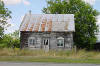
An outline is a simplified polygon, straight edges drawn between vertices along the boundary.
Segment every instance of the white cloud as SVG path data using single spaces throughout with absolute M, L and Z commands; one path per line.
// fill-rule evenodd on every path
M 22 3 L 25 5 L 30 5 L 30 2 L 27 0 L 3 0 L 6 5 L 14 5 Z
M 82 0 L 85 1 L 87 3 L 91 4 L 89 5 L 94 5 L 96 0 Z
M 23 0 L 23 3 L 26 5 L 30 5 L 30 2 L 26 0 Z
M 21 0 L 3 0 L 6 5 L 13 5 L 21 3 Z

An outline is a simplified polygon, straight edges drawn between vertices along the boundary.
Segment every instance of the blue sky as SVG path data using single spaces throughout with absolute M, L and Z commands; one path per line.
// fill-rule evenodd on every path
M 33 14 L 42 14 L 42 11 L 43 7 L 46 7 L 46 0 L 3 0 L 7 8 L 11 11 L 12 11 L 12 15 L 11 13 L 12 19 L 8 20 L 8 22 L 12 25 L 8 28 L 7 29 L 5 32 L 6 33 L 10 33 L 14 32 L 14 31 L 19 29 L 19 27 L 24 15 L 30 11 L 28 10 L 31 10 Z M 95 9 L 99 11 L 100 13 L 100 0 L 84 0 L 87 2 L 91 4 L 94 8 Z M 98 21 L 100 21 L 100 15 L 98 18 Z

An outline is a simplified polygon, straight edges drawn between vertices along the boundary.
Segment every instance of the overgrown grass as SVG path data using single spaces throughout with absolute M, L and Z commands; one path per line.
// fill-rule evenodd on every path
M 46 52 L 42 50 L 29 50 L 27 49 L 21 50 L 17 48 L 13 49 L 9 48 L 2 48 L 4 49 L 0 49 L 0 61 L 19 61 L 34 62 L 60 62 L 67 63 L 65 62 L 72 63 L 100 63 L 100 52 L 93 51 L 89 51 L 81 50 L 77 51 L 77 52 L 73 50 L 71 51 L 52 51 Z
M 21 50 L 18 48 L 13 49 L 9 48 L 2 48 L 4 49 L 0 49 L 0 56 L 34 56 L 34 57 L 38 56 L 39 58 L 40 56 L 44 57 L 42 56 L 46 57 L 50 56 L 48 57 L 60 57 L 72 59 L 100 59 L 100 52 L 93 51 L 89 51 L 81 50 L 77 51 L 77 52 L 73 50 L 67 51 L 55 51 L 53 50 L 52 52 L 52 50 L 48 52 L 46 52 L 42 50 L 31 50 L 25 49 Z

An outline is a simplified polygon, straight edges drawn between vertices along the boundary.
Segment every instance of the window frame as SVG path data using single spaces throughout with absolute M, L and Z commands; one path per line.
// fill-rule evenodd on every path
M 50 38 L 47 37 L 43 38 L 42 42 L 43 40 L 43 45 L 47 46 L 47 45 L 51 44 L 49 43 L 49 39 Z M 48 41 L 48 44 L 45 43 Z
M 62 37 L 58 37 L 57 40 L 57 47 L 64 47 L 64 38 Z M 62 43 L 63 40 L 63 42 L 62 46 L 60 45 L 62 44 L 58 45 L 59 41 L 60 39 Z
M 35 47 L 36 41 L 35 37 L 29 37 L 28 40 L 28 46 L 31 47 Z M 29 41 L 32 40 L 32 42 Z M 34 40 L 34 41 L 33 42 L 33 40 Z M 34 44 L 31 44 L 32 43 Z

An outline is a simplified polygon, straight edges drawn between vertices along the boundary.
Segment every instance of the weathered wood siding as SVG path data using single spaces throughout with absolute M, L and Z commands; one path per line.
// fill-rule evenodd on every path
M 72 49 L 73 45 L 73 33 L 71 32 L 33 32 L 27 31 L 24 31 L 20 32 L 21 39 L 20 37 L 21 41 L 21 45 L 20 43 L 22 49 L 23 48 L 28 48 L 28 38 L 31 37 L 35 37 L 37 41 L 36 40 L 36 44 L 35 48 L 43 49 L 41 48 L 43 48 L 43 44 L 42 40 L 44 37 L 48 37 L 50 40 L 50 42 L 49 49 L 53 50 L 54 48 L 54 50 L 63 49 L 68 50 Z M 57 38 L 59 37 L 63 37 L 64 39 L 64 47 L 58 47 L 57 44 Z

